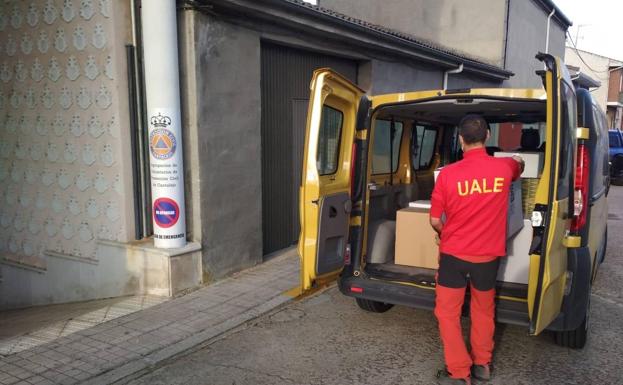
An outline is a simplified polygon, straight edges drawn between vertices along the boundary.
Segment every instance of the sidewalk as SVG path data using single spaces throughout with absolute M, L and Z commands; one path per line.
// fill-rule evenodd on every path
M 184 296 L 167 301 L 144 310 L 138 311 L 29 349 L 0 359 L 0 384 L 65 384 L 82 383 L 105 384 L 114 382 L 141 371 L 205 342 L 292 299 L 299 282 L 299 261 L 296 251 L 292 251 L 258 266 Z

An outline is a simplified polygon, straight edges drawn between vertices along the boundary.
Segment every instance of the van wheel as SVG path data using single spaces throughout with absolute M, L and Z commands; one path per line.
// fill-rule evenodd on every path
M 576 330 L 560 331 L 554 333 L 555 342 L 560 346 L 569 348 L 574 349 L 581 349 L 585 346 L 587 339 L 589 327 L 590 309 L 590 293 L 589 296 L 585 318 Z
M 392 304 L 381 302 L 365 299 L 360 298 L 356 298 L 356 302 L 361 309 L 371 312 L 378 313 L 382 313 L 387 311 L 395 305 Z

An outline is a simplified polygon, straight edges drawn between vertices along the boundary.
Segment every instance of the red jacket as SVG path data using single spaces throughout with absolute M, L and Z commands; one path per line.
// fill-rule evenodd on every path
M 484 147 L 466 151 L 463 160 L 444 167 L 439 174 L 432 195 L 430 217 L 440 219 L 445 212 L 445 221 L 441 234 L 440 252 L 452 255 L 470 262 L 487 262 L 506 254 L 506 233 L 510 183 L 519 178 L 521 171 L 519 163 L 511 158 L 498 158 L 489 156 Z

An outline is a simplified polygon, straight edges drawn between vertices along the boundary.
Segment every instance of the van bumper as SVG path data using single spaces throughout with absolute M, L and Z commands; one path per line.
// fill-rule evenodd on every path
M 406 284 L 402 284 L 379 279 L 372 279 L 360 276 L 359 277 L 342 275 L 339 279 L 338 284 L 339 288 L 342 293 L 347 296 L 411 307 L 420 309 L 433 310 L 435 305 L 435 290 L 422 288 Z M 527 303 L 504 300 L 498 300 L 496 304 L 496 322 L 525 326 L 529 326 Z M 467 297 L 465 303 L 463 310 L 463 316 L 469 315 L 469 301 Z M 357 293 L 351 290 L 352 287 L 356 287 Z

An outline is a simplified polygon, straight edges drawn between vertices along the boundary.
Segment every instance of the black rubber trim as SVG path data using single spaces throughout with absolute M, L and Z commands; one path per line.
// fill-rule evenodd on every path
M 377 111 L 385 107 L 392 106 L 399 106 L 413 104 L 418 104 L 433 101 L 451 99 L 474 99 L 474 98 L 491 100 L 508 101 L 527 101 L 537 103 L 546 103 L 545 100 L 530 98 L 499 97 L 494 96 L 482 95 L 445 95 L 439 92 L 437 96 L 426 98 L 419 99 L 415 101 L 409 100 L 402 102 L 397 102 L 387 103 L 377 106 L 372 112 L 372 116 Z

